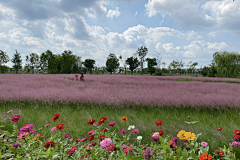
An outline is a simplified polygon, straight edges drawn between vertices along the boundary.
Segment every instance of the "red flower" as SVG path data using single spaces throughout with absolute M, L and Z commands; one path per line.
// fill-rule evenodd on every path
M 91 141 L 95 138 L 94 137 L 93 135 L 89 137 L 90 142 Z
M 224 128 L 221 128 L 223 127 L 219 128 L 216 130 L 220 131 Z
M 60 113 L 56 113 L 58 114 L 55 114 L 53 118 L 54 122 L 60 117 Z
M 106 147 L 108 148 L 105 150 L 110 151 L 115 149 L 115 146 L 113 144 Z
M 88 158 L 88 156 L 86 155 L 82 155 L 81 158 L 82 159 Z
M 96 120 L 93 119 L 89 120 L 90 121 L 86 124 L 94 125 L 93 124 L 95 121 Z
M 173 141 L 171 141 L 169 145 L 169 147 L 171 147 L 176 143 Z
M 234 137 L 234 140 L 240 141 L 240 136 L 236 134 Z
M 131 143 L 128 144 L 129 146 L 133 144 Z
M 103 135 L 99 137 L 100 142 L 101 141 L 105 138 L 107 137 L 104 135 Z
M 107 130 L 106 126 L 105 128 L 104 126 L 102 129 L 103 132 L 106 132 Z
M 103 123 L 104 123 L 105 119 L 106 120 L 108 119 L 105 117 L 101 118 L 99 121 L 99 125 Z
M 225 154 L 224 153 L 223 151 L 219 153 L 220 156 Z
M 157 126 L 162 125 L 162 121 L 160 120 L 159 120 L 155 122 L 156 127 Z
M 50 147 L 54 148 L 55 146 L 54 142 L 50 140 L 49 140 L 45 143 L 44 147 L 47 149 Z
M 157 132 L 159 133 L 160 137 L 161 136 L 165 133 L 161 130 Z
M 29 124 L 27 123 L 22 124 L 25 126 Z
M 236 135 L 240 135 L 240 130 L 235 130 L 234 133 Z
M 76 141 L 74 142 L 80 142 L 80 139 L 78 138 L 74 140 Z
M 57 130 L 60 130 L 65 128 L 64 124 L 58 124 L 56 127 Z

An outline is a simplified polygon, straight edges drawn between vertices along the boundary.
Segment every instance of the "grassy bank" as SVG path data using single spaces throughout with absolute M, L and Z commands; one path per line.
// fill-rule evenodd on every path
M 143 136 L 143 143 L 147 143 L 149 144 L 152 142 L 151 133 L 156 131 L 163 130 L 165 135 L 170 135 L 175 138 L 179 130 L 184 130 L 189 131 L 197 134 L 198 133 L 202 132 L 202 136 L 199 138 L 199 142 L 204 141 L 210 145 L 211 151 L 215 150 L 220 146 L 227 145 L 234 140 L 234 131 L 239 129 L 240 119 L 239 120 L 240 109 L 219 109 L 221 110 L 205 108 L 198 109 L 194 108 L 164 108 L 137 106 L 126 107 L 108 106 L 91 105 L 61 104 L 51 105 L 40 102 L 31 103 L 27 102 L 5 102 L 0 104 L 1 119 L 2 123 L 8 124 L 13 123 L 11 120 L 12 115 L 17 115 L 21 115 L 21 119 L 17 122 L 18 128 L 22 128 L 24 123 L 33 124 L 38 133 L 47 137 L 50 137 L 50 130 L 52 127 L 62 123 L 66 126 L 63 131 L 63 133 L 70 133 L 70 137 L 75 138 L 82 138 L 86 136 L 88 131 L 93 129 L 93 126 L 87 124 L 88 121 L 93 118 L 97 121 L 104 116 L 108 118 L 104 125 L 112 130 L 116 129 L 118 133 L 123 128 L 127 129 L 129 125 L 133 125 L 140 130 L 139 135 Z M 61 119 L 54 123 L 52 117 L 57 113 L 61 113 Z M 184 121 L 189 121 L 188 116 L 190 116 L 190 121 L 199 121 L 193 125 L 187 124 Z M 116 125 L 112 128 L 107 125 L 110 121 L 115 121 Z M 163 124 L 157 127 L 154 123 L 158 120 L 162 120 Z M 128 120 L 125 122 L 121 122 L 121 117 L 127 116 Z M 11 115 L 6 113 L 7 111 L 12 109 L 13 111 Z M 224 128 L 221 132 L 216 130 L 220 127 Z M 10 127 L 2 129 L 11 131 Z M 135 137 L 133 136 L 132 142 L 135 143 Z M 50 124 L 50 126 L 45 128 L 45 124 Z M 42 127 L 41 131 L 37 129 Z

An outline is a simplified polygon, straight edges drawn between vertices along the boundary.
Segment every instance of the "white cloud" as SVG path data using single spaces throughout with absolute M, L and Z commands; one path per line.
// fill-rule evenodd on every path
M 107 15 L 105 15 L 109 18 L 114 19 L 112 18 L 117 17 L 122 13 L 119 11 L 119 7 L 116 7 L 116 10 L 110 10 L 112 9 L 109 10 Z
M 210 37 L 215 37 L 216 36 L 216 32 L 214 30 L 213 32 L 209 32 L 208 35 Z
M 138 15 L 138 11 L 136 11 L 134 15 L 135 16 L 137 16 Z

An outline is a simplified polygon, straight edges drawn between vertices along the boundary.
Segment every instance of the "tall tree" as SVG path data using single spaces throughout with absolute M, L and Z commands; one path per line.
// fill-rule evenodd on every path
M 91 75 L 92 73 L 92 69 L 93 69 L 95 64 L 95 60 L 91 59 L 86 59 L 83 63 L 83 64 L 90 72 Z
M 182 68 L 183 68 L 185 63 L 181 60 L 180 62 L 180 60 L 176 60 L 178 71 L 180 71 L 180 75 L 182 72 Z
M 177 73 L 178 64 L 177 61 L 173 60 L 169 65 L 170 66 L 173 68 L 175 73 Z
M 22 61 L 20 53 L 17 52 L 17 49 L 16 52 L 11 60 L 12 62 L 13 64 L 14 62 L 13 68 L 15 69 L 15 73 L 17 74 L 20 68 L 21 70 L 22 66 Z
M 153 67 L 157 65 L 157 63 L 156 58 L 147 58 L 146 60 L 148 64 L 148 70 L 151 74 L 152 76 L 152 73 L 155 73 L 155 67 Z
M 139 66 L 139 62 L 137 58 L 134 58 L 133 56 L 129 58 L 127 58 L 126 62 L 127 66 L 128 64 L 131 71 L 131 74 L 133 74 L 133 70 L 134 70 Z
M 138 48 L 138 50 L 136 54 L 139 58 L 140 59 L 141 73 L 142 75 L 143 73 L 143 62 L 145 62 L 145 59 L 144 59 L 147 53 L 148 53 L 148 49 L 147 48 L 142 46 L 141 48 Z
M 44 51 L 40 56 L 40 66 L 42 70 L 45 70 L 46 68 L 48 75 L 50 71 L 53 67 L 54 69 L 55 64 L 54 63 L 54 56 L 52 52 L 53 51 L 48 50 L 47 51 L 46 50 L 44 54 Z
M 5 53 L 7 52 L 3 52 L 1 49 L 0 51 L 0 69 L 1 73 L 5 73 L 8 67 L 4 65 L 6 64 L 4 63 L 7 63 L 9 60 L 9 58 L 7 54 Z
M 126 60 L 124 63 L 124 59 L 123 61 L 121 54 L 119 57 L 120 61 L 123 65 L 125 72 L 125 76 L 126 74 Z
M 33 74 L 35 69 L 39 68 L 39 58 L 38 54 L 34 53 L 31 53 L 30 56 L 29 60 L 30 64 L 30 69 L 32 70 L 32 74 Z
M 26 69 L 28 74 L 30 72 L 30 68 L 29 55 L 26 55 L 26 61 L 25 59 L 26 62 L 24 68 L 25 71 Z
M 162 62 L 161 64 L 162 58 L 162 56 L 158 51 L 155 55 L 156 60 L 157 64 L 158 72 L 159 73 L 161 69 L 161 66 Z
M 119 66 L 119 61 L 115 54 L 112 53 L 111 52 L 107 58 L 106 65 L 106 69 L 111 75 L 113 71 L 114 72 Z
M 73 55 L 72 51 L 68 50 L 68 51 L 66 50 L 64 51 L 63 52 L 61 56 L 62 56 L 61 67 L 61 73 L 65 73 L 70 74 L 74 64 L 75 64 L 77 60 L 74 58 L 77 58 Z

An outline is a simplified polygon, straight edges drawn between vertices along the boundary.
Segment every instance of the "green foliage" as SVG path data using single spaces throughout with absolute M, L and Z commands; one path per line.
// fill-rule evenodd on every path
M 11 60 L 12 62 L 13 63 L 14 63 L 13 67 L 15 70 L 17 75 L 19 69 L 23 68 L 22 67 L 22 61 L 20 53 L 17 52 L 17 49 L 16 52 Z
M 44 51 L 40 56 L 40 68 L 43 70 L 47 70 L 47 73 L 51 73 L 49 72 L 52 71 L 56 63 L 54 63 L 54 56 L 52 52 L 53 51 L 48 50 L 47 51 L 46 50 L 44 54 Z
M 215 63 L 217 71 L 217 75 L 218 77 L 222 77 L 237 78 L 238 74 L 239 76 L 240 68 L 240 54 L 237 53 L 224 51 L 225 52 L 217 52 L 213 54 L 213 62 Z
M 117 57 L 114 55 L 116 54 L 110 53 L 107 59 L 106 64 L 106 69 L 111 75 L 113 71 L 114 72 L 119 66 L 119 61 Z
M 143 62 L 145 62 L 145 59 L 144 59 L 148 52 L 148 49 L 146 47 L 140 46 L 142 47 L 137 49 L 139 50 L 136 52 L 136 57 L 137 55 L 140 60 L 141 72 L 142 75 L 143 73 Z
M 92 74 L 92 69 L 94 68 L 95 60 L 91 59 L 86 59 L 83 63 L 86 68 L 89 68 L 87 69 L 91 72 L 89 73 Z
M 208 75 L 210 68 L 205 66 L 204 67 L 202 70 L 202 75 L 205 77 Z
M 150 72 L 152 76 L 152 73 L 156 72 L 155 71 L 155 67 L 153 67 L 157 65 L 156 58 L 147 58 L 146 60 L 148 64 L 148 72 Z
M 131 74 L 133 74 L 133 70 L 134 70 L 138 67 L 139 63 L 138 59 L 133 57 L 133 56 L 129 58 L 127 58 L 126 62 L 127 66 L 128 64 L 131 71 Z
M 7 54 L 1 50 L 0 51 L 0 73 L 5 73 L 7 71 L 8 67 L 3 64 L 7 63 L 9 60 L 9 58 Z
M 208 77 L 216 77 L 216 76 L 218 72 L 217 73 L 217 68 L 215 64 L 213 62 L 210 66 L 208 74 Z

